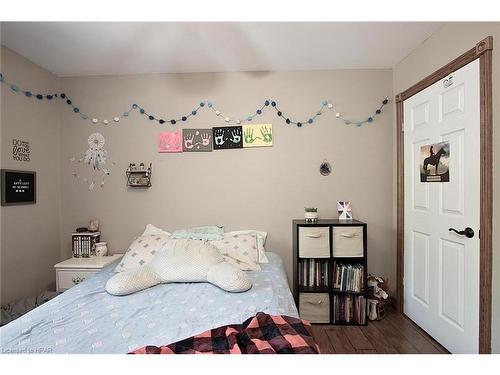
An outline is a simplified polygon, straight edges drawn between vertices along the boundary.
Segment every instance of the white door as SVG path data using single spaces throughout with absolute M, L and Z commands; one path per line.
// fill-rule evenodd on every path
M 479 267 L 480 169 L 480 102 L 479 59 L 451 74 L 446 80 L 442 80 L 404 101 L 404 170 L 405 201 L 404 236 L 404 313 L 452 353 L 478 353 L 479 345 Z M 424 179 L 434 180 L 442 177 L 445 181 L 446 162 L 449 168 L 449 182 L 421 182 L 421 172 Z M 433 157 L 428 159 L 427 170 L 421 171 L 421 159 L 431 156 L 430 148 L 425 146 L 442 143 L 432 148 Z M 474 232 L 473 237 L 455 233 L 450 228 L 460 231 L 470 227 Z M 431 162 L 436 162 L 437 156 L 441 157 L 437 169 Z M 441 142 L 449 142 L 449 149 Z

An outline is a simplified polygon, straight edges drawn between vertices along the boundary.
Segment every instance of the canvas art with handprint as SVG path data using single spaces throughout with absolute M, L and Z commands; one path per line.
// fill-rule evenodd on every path
M 183 129 L 183 152 L 212 152 L 212 129 Z
M 213 149 L 215 150 L 226 149 L 243 148 L 243 135 L 242 126 L 230 126 L 226 127 L 213 127 Z
M 273 145 L 273 139 L 272 124 L 254 124 L 250 125 L 243 125 L 243 148 L 258 147 L 268 147 Z
M 158 153 L 177 153 L 183 151 L 183 138 L 181 132 L 159 132 L 158 135 Z

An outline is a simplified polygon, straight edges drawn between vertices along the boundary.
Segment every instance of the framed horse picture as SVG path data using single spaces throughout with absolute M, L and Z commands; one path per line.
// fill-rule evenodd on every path
M 420 151 L 420 170 L 421 182 L 450 182 L 449 169 L 450 145 L 448 141 L 439 143 L 421 146 Z

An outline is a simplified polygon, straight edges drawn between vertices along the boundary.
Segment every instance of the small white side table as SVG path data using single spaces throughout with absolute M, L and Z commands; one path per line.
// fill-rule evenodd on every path
M 101 270 L 107 265 L 122 257 L 124 254 L 113 254 L 113 255 L 102 257 L 93 256 L 88 258 L 71 258 L 56 264 L 54 267 L 56 271 L 56 288 L 57 292 L 63 292 L 86 279 L 92 276 Z

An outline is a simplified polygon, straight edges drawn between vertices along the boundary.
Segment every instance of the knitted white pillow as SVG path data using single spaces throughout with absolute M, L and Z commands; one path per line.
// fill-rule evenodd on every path
M 161 283 L 182 282 L 209 282 L 229 292 L 242 292 L 252 288 L 252 281 L 244 272 L 224 261 L 219 251 L 211 244 L 203 241 L 186 239 L 170 240 L 156 255 L 150 263 L 139 268 L 127 270 L 113 276 L 106 284 L 107 292 L 114 295 L 127 295 Z

